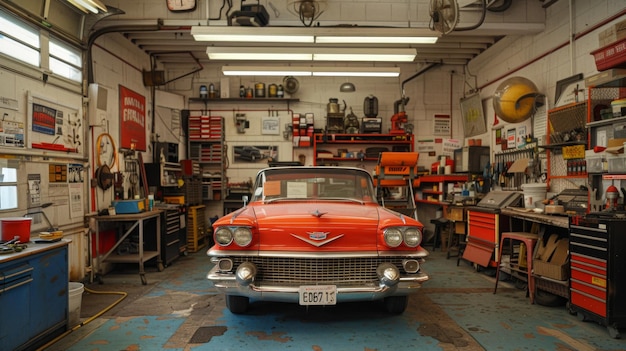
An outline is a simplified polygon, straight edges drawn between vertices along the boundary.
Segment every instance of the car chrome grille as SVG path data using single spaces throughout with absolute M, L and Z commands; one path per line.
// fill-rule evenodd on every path
M 399 257 L 346 258 L 296 258 L 274 257 L 233 257 L 234 267 L 238 266 L 243 262 L 248 261 L 253 263 L 257 266 L 258 272 L 255 280 L 257 284 L 280 285 L 291 285 L 295 286 L 309 284 L 331 284 L 347 286 L 356 285 L 372 284 L 378 281 L 376 270 L 381 263 L 388 262 L 397 266 L 400 271 L 404 272 L 402 265 L 403 258 Z

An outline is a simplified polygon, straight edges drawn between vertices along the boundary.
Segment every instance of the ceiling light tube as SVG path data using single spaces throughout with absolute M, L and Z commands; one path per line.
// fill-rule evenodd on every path
M 108 11 L 106 5 L 104 4 L 99 0 L 84 0 L 86 1 L 93 5 L 99 9 L 104 12 L 106 12 Z
M 367 44 L 433 44 L 437 42 L 438 38 L 436 37 L 409 37 L 375 36 L 368 37 L 360 36 L 318 36 L 314 39 L 316 43 L 325 44 L 336 43 Z
M 268 60 L 301 61 L 312 60 L 312 54 L 306 51 L 300 50 L 296 48 L 292 49 L 282 48 L 257 48 L 235 47 L 207 47 L 207 54 L 210 60 Z
M 412 62 L 416 55 L 416 49 L 407 48 L 405 49 L 379 49 L 375 48 L 369 49 L 343 48 L 289 48 L 283 47 L 279 48 L 273 47 L 207 47 L 207 54 L 210 60 L 266 60 L 301 61 L 307 60 L 320 61 L 351 61 L 370 62 L 374 61 L 401 62 Z
M 311 68 L 301 67 L 271 67 L 249 66 L 222 66 L 222 73 L 227 76 L 312 76 Z
M 314 35 L 308 31 L 304 31 L 299 28 L 287 30 L 283 29 L 251 27 L 220 27 L 198 26 L 191 27 L 191 33 L 196 41 L 234 42 L 264 42 L 297 43 L 314 43 Z
M 283 66 L 222 66 L 222 73 L 227 76 L 306 76 L 335 77 L 398 77 L 400 74 L 400 69 L 396 67 L 305 67 Z
M 400 69 L 395 67 L 361 67 L 363 68 L 355 67 L 332 67 L 328 68 L 320 67 L 315 67 L 312 72 L 313 76 L 318 76 L 335 77 L 339 76 L 344 77 L 397 77 L 400 75 Z
M 98 10 L 93 4 L 86 0 L 72 0 L 72 3 L 75 3 L 88 10 L 93 13 L 97 14 L 98 12 Z
M 354 44 L 435 44 L 441 34 L 428 28 L 355 28 L 329 28 L 321 27 L 316 29 L 316 43 L 325 44 L 337 43 Z
M 344 49 L 327 48 L 323 49 L 313 49 L 313 61 L 370 61 L 403 62 L 412 62 L 417 54 L 416 49 L 354 49 L 350 48 Z
M 86 14 L 90 13 L 89 12 L 89 10 L 79 4 L 74 0 L 67 0 L 68 2 L 69 3 L 76 8 Z

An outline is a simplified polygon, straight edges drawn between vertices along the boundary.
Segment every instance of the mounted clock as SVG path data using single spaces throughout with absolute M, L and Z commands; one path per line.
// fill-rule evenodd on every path
M 170 11 L 174 12 L 191 11 L 195 10 L 197 5 L 197 1 L 195 0 L 166 0 L 167 6 Z

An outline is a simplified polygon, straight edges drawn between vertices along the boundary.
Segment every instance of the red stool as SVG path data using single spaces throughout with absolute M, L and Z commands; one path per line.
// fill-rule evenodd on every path
M 527 250 L 526 259 L 526 270 L 528 287 L 527 294 L 530 298 L 531 305 L 534 301 L 535 282 L 532 274 L 532 264 L 534 247 L 538 240 L 538 235 L 536 234 L 521 232 L 503 232 L 501 235 L 498 257 L 498 267 L 496 271 L 494 294 L 496 293 L 499 279 L 500 267 L 500 263 L 503 249 L 506 240 L 509 240 L 509 244 L 510 252 L 513 253 L 513 242 L 516 241 L 523 242 L 525 245 Z M 524 273 L 524 271 L 513 267 L 509 263 L 509 270 Z

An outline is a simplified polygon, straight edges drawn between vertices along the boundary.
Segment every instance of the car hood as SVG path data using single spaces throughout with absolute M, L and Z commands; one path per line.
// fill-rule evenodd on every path
M 357 248 L 364 250 L 376 250 L 377 232 L 379 221 L 379 214 L 376 206 L 372 206 L 342 202 L 316 202 L 312 203 L 292 203 L 270 204 L 254 208 L 260 235 L 260 250 L 290 250 L 299 251 L 303 250 L 340 251 L 353 250 Z

